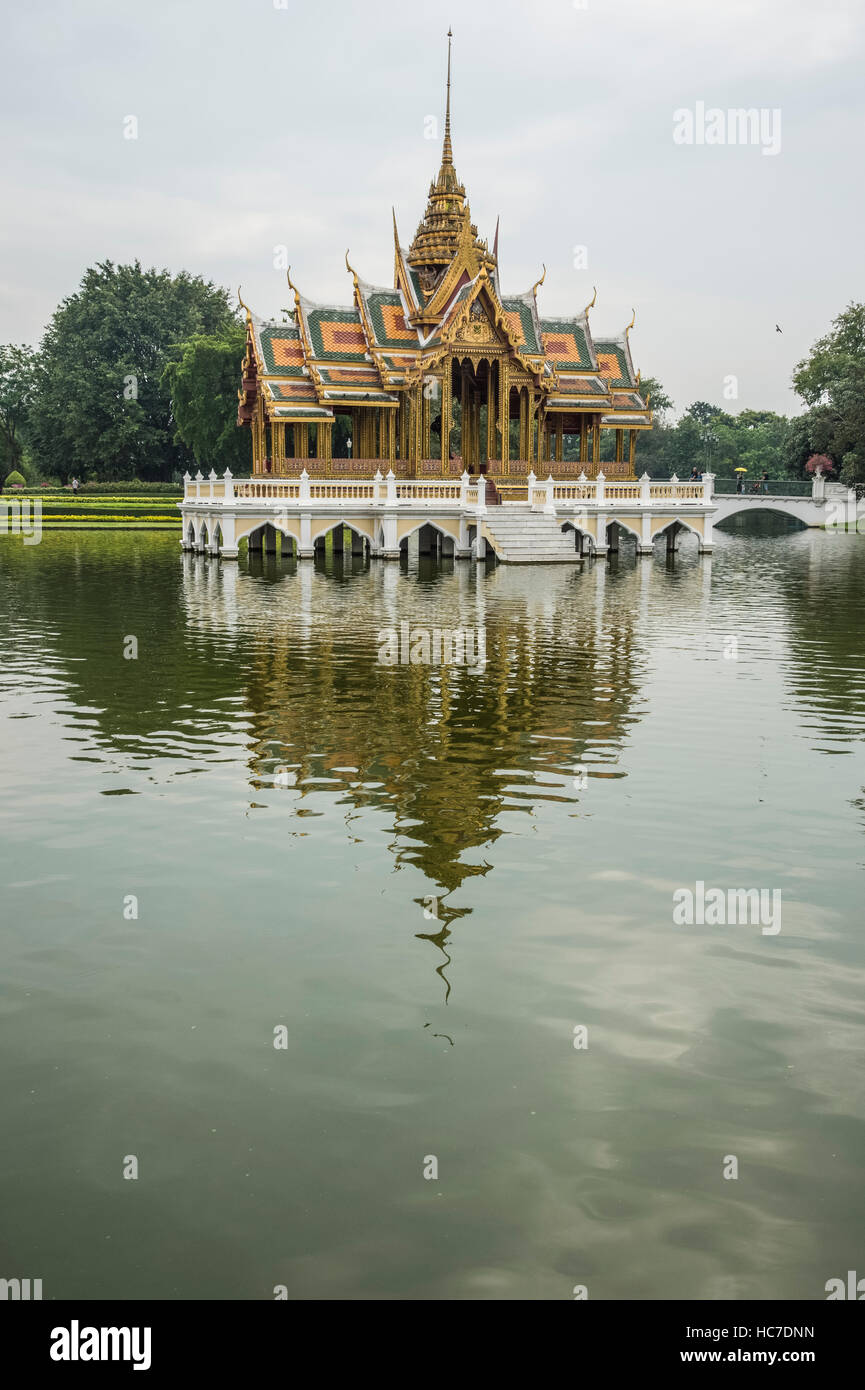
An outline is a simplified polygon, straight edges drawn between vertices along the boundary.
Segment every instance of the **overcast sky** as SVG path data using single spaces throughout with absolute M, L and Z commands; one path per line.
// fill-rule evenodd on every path
M 290 302 L 283 270 L 274 269 L 274 247 L 287 246 L 294 281 L 311 300 L 350 303 L 345 248 L 362 279 L 393 284 L 392 204 L 404 245 L 410 242 L 440 160 L 448 23 L 454 26 L 452 113 L 454 158 L 481 235 L 492 239 L 499 213 L 501 282 L 506 293 L 527 290 L 548 266 L 539 301 L 542 314 L 579 312 L 598 287 L 594 331 L 620 331 L 637 309 L 631 341 L 637 367 L 660 378 L 680 409 L 700 398 L 729 408 L 800 409 L 788 382 L 795 363 L 850 300 L 864 298 L 863 201 L 865 0 L 465 0 L 458 5 L 271 0 L 45 0 L 5 8 L 2 87 L 3 212 L 0 227 L 0 341 L 37 343 L 54 306 L 75 289 L 86 267 L 105 258 L 189 270 L 236 289 L 257 312 L 268 317 Z M 674 111 L 710 108 L 780 110 L 780 151 L 770 155 L 757 145 L 675 143 Z M 725 377 L 738 380 L 738 399 L 724 398 Z M 124 139 L 130 115 L 137 119 L 138 139 Z M 430 116 L 439 120 L 438 140 L 426 139 Z

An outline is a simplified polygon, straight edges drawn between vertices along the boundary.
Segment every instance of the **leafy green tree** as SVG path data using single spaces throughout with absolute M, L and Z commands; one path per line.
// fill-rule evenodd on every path
M 23 434 L 34 392 L 36 368 L 35 356 L 31 347 L 10 345 L 0 345 L 0 452 L 5 467 L 0 472 L 19 469 L 23 450 Z
M 643 398 L 647 400 L 653 412 L 654 422 L 667 423 L 674 410 L 674 402 L 658 379 L 653 377 L 641 378 L 639 390 Z
M 177 442 L 168 387 L 161 378 L 172 347 L 199 334 L 217 334 L 233 320 L 226 290 L 184 272 L 178 274 L 105 261 L 87 270 L 77 292 L 62 302 L 50 321 L 40 349 L 35 393 L 28 418 L 36 460 L 48 473 L 94 479 L 167 479 L 193 462 L 190 449 Z
M 195 336 L 175 349 L 175 360 L 167 362 L 162 375 L 162 383 L 169 391 L 177 441 L 190 450 L 199 468 L 221 472 L 228 468 L 235 474 L 252 470 L 251 431 L 237 426 L 238 387 L 246 337 L 243 325 L 233 319 L 217 334 Z
M 791 422 L 785 417 L 770 411 L 743 410 L 735 417 L 737 434 L 739 463 L 748 469 L 750 476 L 761 476 L 764 471 L 773 479 L 787 476 L 788 441 Z
M 730 415 L 721 408 L 705 401 L 693 402 L 678 422 L 672 422 L 673 403 L 656 380 L 648 379 L 642 382 L 643 391 L 650 391 L 654 417 L 652 430 L 638 435 L 636 469 L 639 475 L 645 470 L 651 477 L 688 476 L 694 467 L 729 479 L 738 465 L 757 477 L 765 470 L 772 477 L 784 477 L 789 471 L 789 461 L 791 421 L 771 411 L 744 410 L 737 415 Z
M 801 472 L 808 457 L 815 452 L 828 454 L 840 469 L 842 481 L 852 483 L 865 480 L 865 304 L 852 302 L 833 322 L 831 331 L 814 344 L 809 355 L 798 364 L 793 375 L 793 386 L 809 408 L 790 440 L 788 458 Z

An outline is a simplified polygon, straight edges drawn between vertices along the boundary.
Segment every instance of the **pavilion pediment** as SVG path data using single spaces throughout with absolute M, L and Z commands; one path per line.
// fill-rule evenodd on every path
M 469 306 L 468 313 L 455 340 L 455 347 L 471 347 L 496 345 L 506 348 L 510 346 L 498 328 L 490 308 L 484 302 L 484 297 L 479 295 Z

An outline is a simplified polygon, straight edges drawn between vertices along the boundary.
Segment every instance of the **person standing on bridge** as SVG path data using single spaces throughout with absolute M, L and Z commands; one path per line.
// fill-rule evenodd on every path
M 762 492 L 767 495 L 769 491 L 769 477 L 768 472 L 764 470 L 762 477 Z

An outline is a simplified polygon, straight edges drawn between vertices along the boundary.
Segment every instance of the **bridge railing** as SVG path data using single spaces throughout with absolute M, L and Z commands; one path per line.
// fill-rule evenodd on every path
M 770 479 L 766 481 L 746 478 L 741 495 L 750 496 L 764 495 L 787 496 L 812 496 L 813 484 L 810 479 Z M 737 480 L 733 478 L 717 478 L 714 489 L 716 495 L 739 495 L 737 491 Z M 752 483 L 760 481 L 759 493 L 752 490 Z

